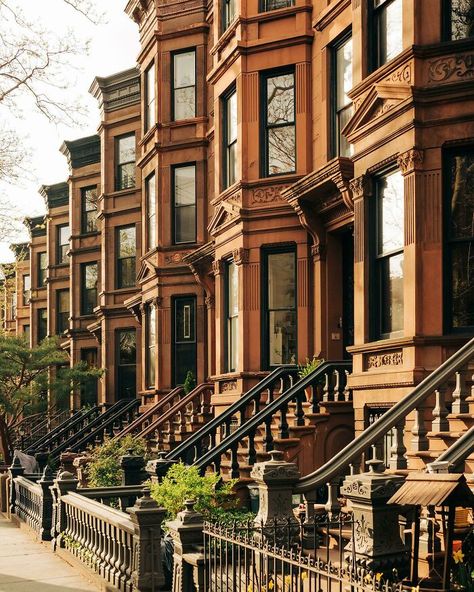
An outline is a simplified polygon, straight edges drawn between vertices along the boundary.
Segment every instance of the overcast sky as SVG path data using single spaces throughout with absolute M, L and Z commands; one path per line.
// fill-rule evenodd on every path
M 19 117 L 12 114 L 10 122 L 25 138 L 32 155 L 29 164 L 31 178 L 24 180 L 21 187 L 1 186 L 1 192 L 8 195 L 14 207 L 15 215 L 34 216 L 45 212 L 44 201 L 38 193 L 39 185 L 56 183 L 67 180 L 68 170 L 66 159 L 58 150 L 64 139 L 70 140 L 96 133 L 100 118 L 97 101 L 87 92 L 95 76 L 107 76 L 135 65 L 139 49 L 138 26 L 122 12 L 127 0 L 98 0 L 98 6 L 107 11 L 104 24 L 95 25 L 69 8 L 60 0 L 21 1 L 24 12 L 32 19 L 41 20 L 43 25 L 49 29 L 58 31 L 72 29 L 79 38 L 91 40 L 89 55 L 83 55 L 76 59 L 76 68 L 67 73 L 68 82 L 71 86 L 71 92 L 80 94 L 88 110 L 87 118 L 77 127 L 57 126 L 48 122 L 43 116 L 28 109 Z M 12 254 L 7 243 L 0 243 L 0 262 L 12 261 Z M 28 233 L 19 236 L 19 240 L 28 240 Z

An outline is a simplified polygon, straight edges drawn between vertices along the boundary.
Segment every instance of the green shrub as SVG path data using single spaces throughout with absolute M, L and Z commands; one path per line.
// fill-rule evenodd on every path
M 122 479 L 122 471 L 120 465 L 120 458 L 131 453 L 133 455 L 146 457 L 146 444 L 144 440 L 130 435 L 117 439 L 107 439 L 104 443 L 93 450 L 90 455 L 92 458 L 86 469 L 86 473 L 88 481 L 90 487 L 111 487 L 121 485 Z
M 188 371 L 183 386 L 184 394 L 186 395 L 190 393 L 196 386 L 196 381 L 194 375 L 192 371 Z
M 184 509 L 185 501 L 189 499 L 195 500 L 195 510 L 203 514 L 207 520 L 221 520 L 225 516 L 226 520 L 241 520 L 253 515 L 238 508 L 236 497 L 232 490 L 237 480 L 232 480 L 226 483 L 222 483 L 219 474 L 212 473 L 201 476 L 197 467 L 177 463 L 171 466 L 160 484 L 150 484 L 151 496 L 167 511 L 166 520 L 174 520 L 179 512 Z
M 304 364 L 298 364 L 298 375 L 300 379 L 304 378 L 310 374 L 320 366 L 324 361 L 324 359 L 319 359 L 314 356 L 311 360 L 307 357 Z

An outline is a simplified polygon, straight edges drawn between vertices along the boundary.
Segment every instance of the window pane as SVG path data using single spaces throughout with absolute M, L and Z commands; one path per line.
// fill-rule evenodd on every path
M 118 189 L 124 189 L 131 188 L 135 186 L 135 162 L 124 164 L 125 165 L 120 165 L 118 169 Z
M 474 237 L 474 152 L 467 152 L 466 154 L 454 156 L 451 161 L 451 183 L 450 202 L 449 206 L 450 210 L 451 220 L 449 231 L 450 238 L 469 238 Z
M 119 238 L 119 258 L 136 257 L 136 230 L 135 226 L 130 226 L 132 227 L 121 228 L 118 230 Z
M 238 123 L 237 116 L 237 95 L 235 92 L 227 99 L 227 143 L 228 145 L 237 139 L 237 127 Z
M 90 188 L 83 190 L 83 199 L 84 209 L 86 212 L 93 211 L 97 211 L 97 189 L 95 186 L 94 188 Z
M 62 245 L 67 245 L 69 241 L 70 231 L 69 225 L 65 225 L 67 226 L 61 226 L 59 229 L 59 244 Z
M 85 288 L 88 290 L 97 288 L 98 274 L 98 268 L 97 264 L 91 264 L 85 266 L 84 279 L 85 284 Z
M 69 291 L 67 290 L 61 290 L 63 291 L 58 291 L 58 311 L 61 312 L 69 312 Z
M 269 348 L 269 359 L 270 365 L 289 364 L 296 364 L 296 311 L 271 311 L 269 314 L 269 332 L 268 336 Z
M 192 86 L 195 84 L 195 52 L 193 51 L 186 52 L 174 55 L 174 89 Z
M 268 256 L 268 304 L 270 309 L 291 308 L 295 307 L 296 282 L 295 265 L 295 256 L 293 252 L 287 253 L 276 253 Z
M 136 364 L 136 332 L 133 330 L 125 330 L 119 332 L 119 364 Z
M 188 299 L 180 299 L 176 301 L 175 339 L 178 343 L 190 341 L 195 341 L 195 325 L 194 302 Z
M 118 138 L 118 164 L 122 164 L 136 161 L 135 160 L 135 136 L 133 135 Z
M 379 210 L 378 253 L 381 254 L 393 251 L 402 248 L 404 243 L 404 182 L 402 174 L 399 171 L 384 178 L 379 181 Z
M 238 298 L 239 293 L 238 272 L 238 268 L 234 263 L 230 263 L 228 267 L 228 315 L 233 316 L 238 315 Z
M 336 105 L 338 110 L 351 103 L 351 101 L 347 94 L 352 88 L 352 38 L 350 38 L 342 45 L 337 49 L 336 56 L 336 78 L 337 82 L 336 87 Z
M 351 103 L 349 105 L 340 110 L 338 114 L 338 124 L 339 146 L 339 155 L 348 157 L 352 156 L 353 152 L 353 147 L 347 140 L 345 136 L 341 133 L 344 128 L 350 119 L 353 112 L 353 107 Z
M 195 202 L 195 166 L 187 166 L 185 167 L 179 167 L 175 168 L 175 205 L 179 206 L 184 205 L 193 205 Z
M 276 124 L 293 123 L 295 119 L 294 90 L 294 75 L 291 73 L 272 77 L 267 79 L 267 124 Z
M 228 371 L 236 371 L 239 366 L 239 335 L 238 320 L 238 316 L 230 319 L 229 349 Z
M 451 0 L 451 38 L 454 40 L 462 39 L 474 36 L 474 2 L 471 0 Z
M 135 257 L 120 259 L 119 262 L 118 277 L 119 275 L 118 288 L 127 288 L 135 286 L 136 282 L 136 261 Z
M 288 7 L 294 6 L 294 0 L 263 0 L 263 10 L 265 11 L 269 11 L 278 9 Z
M 385 259 L 381 263 L 381 334 L 387 334 L 398 331 L 402 331 L 404 327 L 403 315 L 404 311 L 403 284 L 403 269 L 404 259 L 403 252 L 399 254 Z
M 270 175 L 291 172 L 295 170 L 296 161 L 295 126 L 291 126 L 271 128 L 268 131 L 268 172 Z
M 402 0 L 395 0 L 386 4 L 381 8 L 378 16 L 379 20 L 379 57 L 380 61 L 379 66 L 389 61 L 401 52 L 403 48 L 403 35 Z
M 227 158 L 227 178 L 228 182 L 227 185 L 229 186 L 236 182 L 237 176 L 237 163 L 236 152 L 237 144 L 233 143 L 228 147 Z
M 194 242 L 196 241 L 195 214 L 196 210 L 195 206 L 177 207 L 175 219 L 175 243 Z
M 452 246 L 451 251 L 451 280 L 452 302 L 452 321 L 453 327 L 461 327 L 474 326 L 474 241 L 467 241 L 464 243 Z
M 227 265 L 227 371 L 234 371 L 238 369 L 239 361 L 239 329 L 238 325 L 239 303 L 238 267 L 232 262 Z
M 150 129 L 156 122 L 156 116 L 155 93 L 155 68 L 153 63 L 146 72 L 146 99 L 147 103 L 146 108 L 146 130 Z
M 236 15 L 236 0 L 224 0 L 224 28 L 227 28 L 233 21 Z
M 185 167 L 178 167 L 174 169 L 174 197 L 175 219 L 174 239 L 176 243 L 187 242 L 195 242 L 196 234 L 196 225 L 195 216 L 196 210 L 195 205 L 196 199 L 195 176 L 195 166 L 187 166 Z
M 195 117 L 195 87 L 187 87 L 189 88 L 176 89 L 174 92 L 174 119 L 177 120 L 187 119 Z

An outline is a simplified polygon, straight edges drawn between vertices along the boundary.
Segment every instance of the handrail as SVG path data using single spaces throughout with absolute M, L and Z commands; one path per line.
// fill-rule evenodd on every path
M 217 431 L 217 429 L 227 421 L 230 421 L 233 416 L 237 413 L 245 411 L 248 405 L 254 401 L 255 397 L 274 385 L 276 381 L 281 379 L 285 374 L 296 375 L 297 369 L 293 366 L 279 366 L 248 391 L 221 414 L 213 418 L 190 436 L 186 440 L 171 451 L 166 455 L 166 459 L 173 460 L 184 459 L 189 451 L 195 446 L 197 446 L 202 439 Z
M 79 411 L 53 429 L 31 445 L 26 452 L 31 453 L 37 452 L 41 448 L 47 446 L 57 437 L 68 431 L 82 421 L 89 418 L 90 416 L 100 412 L 100 408 L 97 406 L 90 409 L 86 412 Z
M 166 411 L 159 417 L 140 432 L 139 437 L 145 437 L 149 435 L 159 428 L 179 412 L 187 407 L 187 405 L 193 401 L 196 397 L 207 390 L 213 390 L 213 384 L 209 383 L 201 383 L 180 400 L 179 402 Z
M 39 423 L 35 427 L 26 438 L 26 443 L 25 448 L 31 448 L 36 445 L 36 443 L 39 439 L 50 435 L 52 431 L 60 426 L 65 422 L 70 420 L 72 416 L 69 411 L 59 411 L 52 415 L 45 418 Z M 49 426 L 51 429 L 47 430 Z
M 173 400 L 175 396 L 179 395 L 183 392 L 183 388 L 184 387 L 180 386 L 173 389 L 162 399 L 153 405 L 144 413 L 138 416 L 136 419 L 112 439 L 120 438 L 126 435 L 134 432 L 136 428 L 140 426 L 151 417 L 158 413 L 162 408 L 168 404 Z
M 226 436 L 223 440 L 192 464 L 201 468 L 205 468 L 211 464 L 223 454 L 231 450 L 237 446 L 241 440 L 247 437 L 264 423 L 266 419 L 271 418 L 285 407 L 293 400 L 297 400 L 307 387 L 313 386 L 318 383 L 319 379 L 327 376 L 330 374 L 338 373 L 337 384 L 337 388 L 341 393 L 345 386 L 345 375 L 343 379 L 341 374 L 344 374 L 352 368 L 352 363 L 348 361 L 343 361 L 339 362 L 325 362 L 321 364 L 309 374 L 298 381 L 279 396 L 267 404 L 257 413 L 250 418 L 234 432 Z
M 446 383 L 452 374 L 462 369 L 474 357 L 474 338 L 473 338 L 422 381 L 411 392 L 398 402 L 343 449 L 322 466 L 310 474 L 301 478 L 295 488 L 295 493 L 305 493 L 329 482 L 342 473 L 348 466 L 359 458 L 364 452 L 383 438 L 386 433 L 402 421 L 428 397 L 436 390 Z
M 439 466 L 446 466 L 449 472 L 458 472 L 463 472 L 459 465 L 472 454 L 474 453 L 474 426 L 469 429 L 439 456 L 434 462 L 429 465 L 431 471 L 436 471 Z
M 77 451 L 79 446 L 86 442 L 100 430 L 108 425 L 115 420 L 117 416 L 129 410 L 131 406 L 138 405 L 138 399 L 128 400 L 118 401 L 110 407 L 103 413 L 98 416 L 80 430 L 64 441 L 60 443 L 53 449 L 49 451 L 52 458 L 58 457 L 60 453 L 67 449 L 73 451 Z

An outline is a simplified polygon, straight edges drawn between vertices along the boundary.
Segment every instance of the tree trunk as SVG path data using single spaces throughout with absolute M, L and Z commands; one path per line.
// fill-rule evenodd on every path
M 0 450 L 3 456 L 5 464 L 10 465 L 12 461 L 12 457 L 11 442 L 8 426 L 3 416 L 0 416 Z

